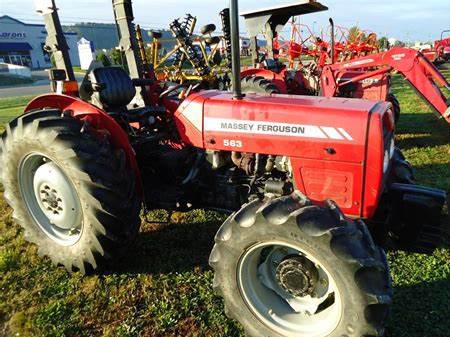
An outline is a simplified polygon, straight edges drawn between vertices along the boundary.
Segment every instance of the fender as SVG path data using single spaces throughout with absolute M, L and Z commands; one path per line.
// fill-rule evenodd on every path
M 141 175 L 134 151 L 130 143 L 126 133 L 115 120 L 104 111 L 93 105 L 75 97 L 58 94 L 46 94 L 37 97 L 30 102 L 25 109 L 25 114 L 33 110 L 48 108 L 53 108 L 58 109 L 64 112 L 68 112 L 74 118 L 87 122 L 97 130 L 105 130 L 109 133 L 111 142 L 115 147 L 123 150 L 126 156 L 127 160 L 137 179 L 139 191 L 143 192 Z
M 285 73 L 284 69 L 281 73 L 278 74 L 270 70 L 264 69 L 251 68 L 253 69 L 248 69 L 241 72 L 241 78 L 243 78 L 249 76 L 258 76 L 263 77 L 268 80 L 274 83 L 274 84 L 279 90 L 281 95 L 282 94 L 287 94 L 288 90 L 285 81 Z

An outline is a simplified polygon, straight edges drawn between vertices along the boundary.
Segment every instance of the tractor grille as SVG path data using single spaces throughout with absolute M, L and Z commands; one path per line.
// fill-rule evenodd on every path
M 313 200 L 321 201 L 322 200 L 331 199 L 337 202 L 340 207 L 349 208 L 352 206 L 353 184 L 353 178 L 352 174 L 340 171 L 328 170 L 320 170 L 309 168 L 302 168 L 301 173 L 303 177 L 306 194 Z

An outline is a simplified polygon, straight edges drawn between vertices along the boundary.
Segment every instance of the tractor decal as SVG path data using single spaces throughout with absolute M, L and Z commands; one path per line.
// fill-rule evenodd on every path
M 346 68 L 357 66 L 361 66 L 366 64 L 374 62 L 374 60 L 372 59 L 365 59 L 367 60 L 362 60 L 349 63 L 345 64 L 343 64 L 343 67 Z
M 351 135 L 343 128 L 339 128 L 310 125 L 305 125 L 282 123 L 266 122 L 217 118 L 207 117 L 209 118 L 205 118 L 204 125 L 205 131 L 209 131 L 235 133 L 243 133 L 269 135 L 314 138 L 352 141 L 353 139 Z

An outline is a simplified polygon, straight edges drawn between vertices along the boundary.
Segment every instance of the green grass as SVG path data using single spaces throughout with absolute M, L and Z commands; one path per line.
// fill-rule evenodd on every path
M 8 87 L 22 85 L 27 84 L 31 84 L 35 81 L 31 78 L 26 78 L 18 76 L 0 74 L 0 87 L 6 86 Z
M 78 66 L 74 66 L 73 69 L 75 73 L 85 74 L 86 72 L 87 71 L 80 68 L 82 67 Z
M 222 301 L 212 293 L 211 283 L 213 275 L 207 264 L 207 258 L 212 247 L 214 234 L 224 219 L 223 215 L 214 212 L 196 211 L 179 216 L 170 225 L 144 223 L 139 238 L 126 257 L 116 265 L 114 269 L 102 274 L 84 277 L 76 273 L 71 275 L 51 265 L 49 261 L 36 256 L 36 247 L 25 242 L 20 229 L 12 222 L 11 211 L 0 197 L 0 336 L 39 336 L 172 337 L 185 336 L 232 337 L 243 336 L 239 327 L 224 316 Z M 388 337 L 450 337 L 450 249 L 440 249 L 430 256 L 397 252 L 388 253 L 395 289 L 395 296 L 392 317 L 388 329 Z M 403 111 L 398 132 L 398 144 L 416 168 L 418 180 L 427 185 L 444 188 L 450 193 L 450 142 L 448 125 L 438 120 L 405 83 L 396 76 L 393 89 L 401 102 Z M 0 99 L 0 119 L 2 123 L 21 112 L 29 98 Z M 155 221 L 165 218 L 165 212 L 156 212 L 151 215 Z
M 4 98 L 0 99 L 0 131 L 3 131 L 4 127 L 4 124 L 11 120 L 15 117 L 23 112 L 24 107 L 34 96 L 24 96 L 22 97 L 18 97 Z

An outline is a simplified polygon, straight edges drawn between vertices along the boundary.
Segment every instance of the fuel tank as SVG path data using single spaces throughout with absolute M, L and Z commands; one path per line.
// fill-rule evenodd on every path
M 181 104 L 175 114 L 175 121 L 180 135 L 185 143 L 207 150 L 247 152 L 290 157 L 296 187 L 313 199 L 320 202 L 328 198 L 335 200 L 349 214 L 357 216 L 373 214 L 375 205 L 369 210 L 363 210 L 364 193 L 369 193 L 368 199 L 373 203 L 377 203 L 382 187 L 384 143 L 384 119 L 392 120 L 389 103 L 378 102 L 354 99 L 280 95 L 264 96 L 249 93 L 241 100 L 234 100 L 231 93 L 215 91 L 207 91 L 191 95 Z M 366 173 L 371 175 L 369 184 L 364 184 Z

